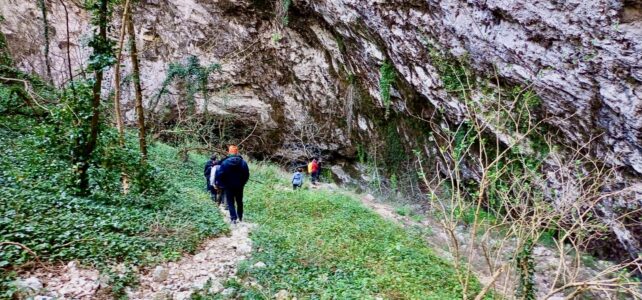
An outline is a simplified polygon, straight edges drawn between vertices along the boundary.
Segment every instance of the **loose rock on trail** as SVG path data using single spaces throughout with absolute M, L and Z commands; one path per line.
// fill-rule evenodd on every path
M 140 287 L 129 294 L 130 299 L 188 299 L 194 291 L 203 289 L 210 280 L 209 293 L 218 293 L 223 291 L 223 285 L 227 279 L 235 275 L 237 271 L 237 266 L 240 261 L 248 258 L 252 249 L 249 231 L 255 226 L 247 223 L 240 223 L 231 227 L 231 235 L 212 239 L 206 241 L 202 250 L 194 255 L 187 256 L 177 262 L 171 262 L 160 265 L 148 271 L 140 277 Z
M 127 288 L 127 296 L 131 299 L 189 299 L 192 293 L 203 289 L 209 281 L 209 293 L 223 293 L 225 280 L 235 276 L 239 262 L 249 257 L 252 250 L 252 244 L 248 234 L 256 225 L 249 223 L 240 223 L 231 226 L 231 235 L 212 238 L 203 241 L 201 248 L 195 254 L 183 256 L 180 260 L 140 269 L 136 267 L 130 268 L 138 275 L 139 283 L 135 288 Z M 24 285 L 20 292 L 21 297 L 39 299 L 111 299 L 109 292 L 110 285 L 108 277 L 99 274 L 98 270 L 79 267 L 78 263 L 74 261 L 67 264 L 52 268 L 48 270 L 40 269 L 22 274 L 16 283 Z M 116 273 L 124 273 L 128 266 L 122 264 L 115 267 Z

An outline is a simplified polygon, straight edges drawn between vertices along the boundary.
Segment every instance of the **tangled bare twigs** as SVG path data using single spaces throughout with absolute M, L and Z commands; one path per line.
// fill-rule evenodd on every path
M 26 92 L 29 97 L 29 99 L 24 99 L 26 100 L 30 100 L 29 105 L 34 104 L 49 114 L 51 114 L 51 111 L 41 104 L 39 103 L 44 100 L 38 94 L 33 91 L 33 88 L 30 82 L 26 80 L 14 78 L 10 78 L 0 77 L 0 81 L 1 80 L 5 82 L 17 82 L 22 83 L 24 87 L 24 91 Z M 40 99 L 40 101 L 37 100 Z
M 636 299 L 642 299 L 640 282 L 633 279 L 631 270 L 641 267 L 640 258 L 628 262 L 612 264 L 598 271 L 586 272 L 587 268 L 583 262 L 590 244 L 605 236 L 605 224 L 595 213 L 603 209 L 605 200 L 620 197 L 631 191 L 626 188 L 604 192 L 604 187 L 614 175 L 615 169 L 591 157 L 589 143 L 572 147 L 560 147 L 543 128 L 547 116 L 535 113 L 538 99 L 528 86 L 506 91 L 499 82 L 487 87 L 488 91 L 479 93 L 468 73 L 456 76 L 459 83 L 456 93 L 461 97 L 467 120 L 450 129 L 430 121 L 438 154 L 433 164 L 427 164 L 418 152 L 417 159 L 421 177 L 428 190 L 432 208 L 449 240 L 448 248 L 463 287 L 462 298 L 471 298 L 472 274 L 485 278 L 482 290 L 473 298 L 482 299 L 491 289 L 507 298 L 523 299 L 548 298 L 562 295 L 569 299 L 582 295 L 607 298 L 623 294 Z M 535 282 L 536 265 L 545 263 L 550 265 L 545 281 Z M 613 222 L 624 222 L 625 214 L 613 217 Z M 534 250 L 548 254 L 543 259 L 534 256 Z M 543 245 L 544 240 L 550 240 L 550 245 Z
M 16 242 L 6 241 L 2 241 L 4 242 L 0 242 L 0 246 L 7 245 L 17 246 L 18 247 L 22 249 L 28 253 L 33 256 L 37 263 L 44 269 L 50 272 L 52 272 L 52 270 L 40 260 L 39 256 L 32 250 L 23 244 Z

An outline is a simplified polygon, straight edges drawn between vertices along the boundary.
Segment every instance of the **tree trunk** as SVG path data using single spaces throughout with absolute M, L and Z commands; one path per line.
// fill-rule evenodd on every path
M 142 90 L 140 82 L 140 72 L 136 42 L 135 30 L 132 16 L 129 14 L 126 16 L 127 20 L 127 24 L 130 40 L 130 55 L 133 73 L 132 77 L 135 90 L 135 104 L 138 121 L 140 149 L 143 161 L 146 161 L 147 157 L 146 132 L 145 127 L 145 120 L 142 96 Z
M 121 23 L 121 27 L 120 31 L 116 65 L 115 64 L 114 83 L 115 91 L 114 104 L 116 123 L 117 128 L 119 135 L 119 144 L 122 148 L 125 145 L 124 140 L 124 123 L 123 121 L 120 103 L 121 95 L 121 78 L 120 69 L 122 58 L 122 53 L 124 42 L 125 32 L 127 24 L 127 16 L 129 13 L 129 0 L 127 0 L 124 5 L 123 10 L 123 15 Z
M 41 9 L 43 20 L 43 28 L 45 44 L 44 47 L 44 56 L 47 76 L 48 80 L 53 84 L 53 79 L 51 73 L 51 69 L 49 55 L 49 48 L 50 44 L 49 35 L 49 28 L 47 18 L 47 9 L 46 5 L 45 0 L 39 0 L 38 2 Z
M 73 75 L 71 63 L 70 50 L 70 38 L 69 31 L 70 33 L 69 24 L 69 16 L 68 12 L 67 7 L 64 2 L 64 0 L 60 0 L 60 2 L 63 7 L 65 12 L 66 30 L 66 50 L 67 62 L 67 66 L 69 77 L 69 81 L 74 97 L 76 96 L 73 80 Z
M 130 0 L 126 0 L 123 9 L 123 15 L 121 21 L 121 27 L 120 31 L 116 65 L 115 68 L 114 84 L 115 90 L 114 106 L 115 112 L 116 124 L 119 135 L 119 143 L 120 147 L 125 147 L 124 129 L 124 125 L 120 103 L 121 95 L 121 76 L 120 71 L 124 41 L 126 30 L 127 15 L 129 14 L 129 4 Z M 122 194 L 127 194 L 129 190 L 129 178 L 124 169 L 121 175 Z
M 81 193 L 85 194 L 88 193 L 89 187 L 89 178 L 87 172 L 89 168 L 89 162 L 91 155 L 95 149 L 99 132 L 100 108 L 102 83 L 103 79 L 103 67 L 101 66 L 94 71 L 95 75 L 95 80 L 92 92 L 92 115 L 90 127 L 90 134 L 88 142 L 85 147 L 85 150 L 79 168 L 80 178 L 79 186 Z M 103 42 L 107 41 L 108 5 L 108 0 L 100 0 L 99 13 L 99 39 Z

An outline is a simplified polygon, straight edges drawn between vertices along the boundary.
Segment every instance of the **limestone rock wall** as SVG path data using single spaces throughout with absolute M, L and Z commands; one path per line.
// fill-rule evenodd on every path
M 196 56 L 203 66 L 220 63 L 223 70 L 209 74 L 208 99 L 197 93 L 196 100 L 199 113 L 205 111 L 215 115 L 232 117 L 234 125 L 229 130 L 231 135 L 241 136 L 250 132 L 256 125 L 255 136 L 246 145 L 248 151 L 267 152 L 265 156 L 280 159 L 299 159 L 322 151 L 340 156 L 351 156 L 352 146 L 349 133 L 341 129 L 346 127 L 344 106 L 341 102 L 339 84 L 333 73 L 333 61 L 326 56 L 326 49 L 334 44 L 332 34 L 312 19 L 303 31 L 277 25 L 270 13 L 253 6 L 250 1 L 173 1 L 141 1 L 134 10 L 138 46 L 140 53 L 143 91 L 147 109 L 177 117 L 185 96 L 179 84 L 171 84 L 168 93 L 156 100 L 171 63 L 185 63 L 190 56 Z M 0 12 L 6 19 L 1 25 L 16 63 L 21 69 L 46 76 L 43 52 L 44 39 L 41 13 L 35 1 L 0 0 Z M 49 14 L 52 75 L 54 84 L 61 85 L 69 80 L 66 70 L 67 34 L 64 7 L 57 1 L 46 1 Z M 66 1 L 69 13 L 71 59 L 75 78 L 83 76 L 84 64 L 91 51 L 82 41 L 86 41 L 91 32 L 90 17 L 80 6 L 80 2 Z M 130 123 L 135 118 L 132 89 L 127 83 L 124 87 L 122 103 L 126 118 Z M 120 11 L 116 10 L 109 35 L 117 41 L 120 28 Z M 125 50 L 123 79 L 130 73 L 128 57 Z M 106 87 L 113 87 L 113 78 L 109 75 Z M 251 149 L 260 145 L 261 149 Z
M 366 78 L 363 82 L 374 98 L 378 98 L 377 89 L 378 69 L 384 60 L 390 60 L 405 82 L 424 99 L 441 112 L 448 122 L 454 124 L 461 122 L 466 108 L 461 101 L 445 92 L 437 67 L 430 55 L 430 47 L 437 48 L 455 57 L 467 57 L 472 68 L 482 77 L 496 78 L 508 84 L 532 87 L 541 99 L 547 123 L 561 133 L 555 142 L 567 146 L 581 148 L 602 163 L 618 169 L 613 182 L 604 186 L 605 191 L 627 190 L 618 197 L 607 197 L 598 213 L 613 230 L 612 237 L 620 242 L 620 246 L 612 244 L 606 248 L 619 249 L 610 255 L 636 257 L 639 253 L 642 237 L 639 215 L 626 224 L 616 221 L 615 212 L 639 207 L 642 203 L 642 141 L 640 120 L 642 104 L 642 3 L 638 1 L 505 1 L 446 0 L 441 1 L 301 0 L 299 6 L 320 16 L 344 38 L 351 66 Z M 409 99 L 403 95 L 396 95 L 394 108 L 404 113 Z M 557 200 L 581 201 L 571 196 L 576 192 L 568 190 L 567 195 L 559 196 Z M 559 178 L 548 177 L 550 188 L 559 188 Z M 549 159 L 547 169 L 560 168 L 559 164 Z M 505 132 L 497 131 L 496 135 L 500 136 Z

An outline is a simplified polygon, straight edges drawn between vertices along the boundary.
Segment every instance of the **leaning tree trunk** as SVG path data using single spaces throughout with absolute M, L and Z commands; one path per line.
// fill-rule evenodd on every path
M 124 40 L 126 32 L 127 20 L 127 15 L 130 13 L 129 8 L 129 4 L 130 0 L 126 0 L 123 9 L 123 16 L 122 16 L 116 64 L 115 67 L 114 82 L 115 91 L 114 104 L 116 124 L 119 135 L 119 143 L 120 147 L 125 147 L 124 128 L 124 123 L 120 104 L 121 94 L 121 78 L 120 69 L 122 58 Z M 121 174 L 122 193 L 127 194 L 129 190 L 129 178 L 124 168 Z
M 129 13 L 126 17 L 127 21 L 127 26 L 130 38 L 130 56 L 132 65 L 133 73 L 132 75 L 135 92 L 135 104 L 138 121 L 140 149 L 143 161 L 146 161 L 147 157 L 146 132 L 145 127 L 145 121 L 144 110 L 142 100 L 142 90 L 140 82 L 140 70 L 138 56 L 135 39 L 136 39 L 134 25 L 132 16 Z
M 120 31 L 118 49 L 114 75 L 114 85 L 115 91 L 114 104 L 116 124 L 119 135 L 119 145 L 124 148 L 124 123 L 123 121 L 120 103 L 121 93 L 121 77 L 120 70 L 121 72 L 122 51 L 124 42 L 125 32 L 127 25 L 127 16 L 129 13 L 129 0 L 126 1 L 123 7 L 123 14 Z

